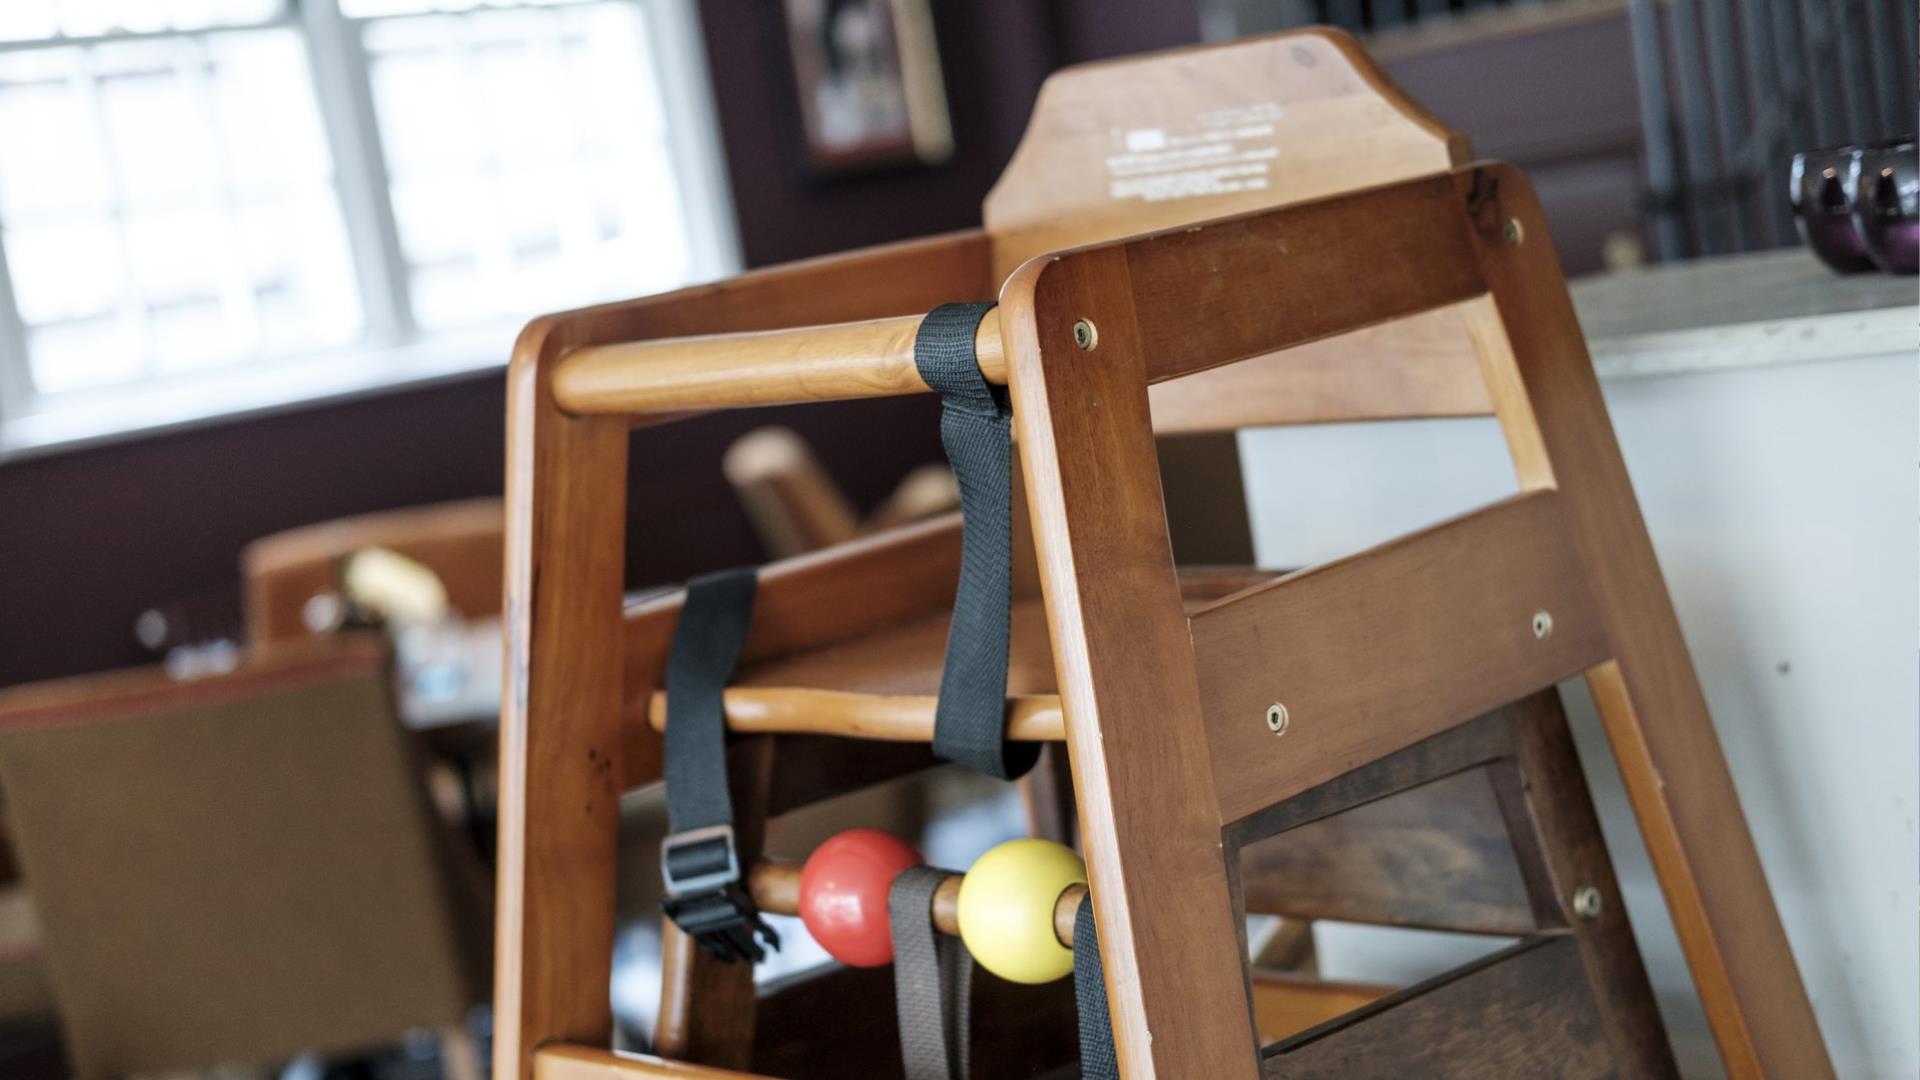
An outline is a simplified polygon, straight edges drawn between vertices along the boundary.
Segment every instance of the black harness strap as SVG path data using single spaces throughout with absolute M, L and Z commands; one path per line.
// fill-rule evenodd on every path
M 979 369 L 973 340 L 980 321 L 995 305 L 988 303 L 944 304 L 926 315 L 915 338 L 915 362 L 920 376 L 942 399 L 941 439 L 960 488 L 963 518 L 962 564 L 940 687 L 932 749 L 937 756 L 1003 780 L 1019 777 L 1032 767 L 1040 750 L 1039 743 L 1009 743 L 1004 736 L 1009 637 L 1011 570 L 1011 411 L 1006 389 L 988 383 Z
M 1074 969 L 1073 976 L 1077 1008 L 1082 1080 L 1118 1080 L 1119 1073 L 1091 897 L 1089 892 L 1082 900 L 1076 913 L 1073 950 Z
M 722 694 L 738 662 L 751 618 L 758 581 L 753 571 L 735 569 L 701 577 L 690 581 L 670 652 L 666 681 L 669 717 L 664 743 L 667 806 L 671 832 L 662 846 L 662 867 L 667 893 L 662 910 L 709 953 L 719 959 L 759 961 L 765 956 L 760 939 L 777 950 L 779 936 L 764 922 L 744 884 L 735 841 L 732 804 L 726 772 L 725 721 Z
M 947 873 L 931 867 L 911 867 L 896 876 L 888 892 L 888 918 L 893 945 L 896 1003 L 905 1080 L 968 1080 L 971 957 L 959 939 L 937 934 L 932 923 L 932 898 Z

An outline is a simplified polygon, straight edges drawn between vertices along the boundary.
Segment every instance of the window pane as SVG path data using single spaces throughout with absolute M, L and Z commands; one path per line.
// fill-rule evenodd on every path
M 0 39 L 18 40 L 90 36 L 114 33 L 142 33 L 244 26 L 271 20 L 287 13 L 287 0 L 0 0 Z
M 19 313 L 27 331 L 31 380 L 42 393 L 57 393 L 240 360 L 351 343 L 360 335 L 362 314 L 303 47 L 294 30 L 275 28 L 0 53 L 0 223 Z M 244 4 L 209 1 L 151 5 L 172 20 L 237 9 Z
M 382 16 L 464 12 L 487 7 L 528 7 L 549 4 L 577 2 L 577 0 L 340 0 L 340 9 L 348 18 L 373 18 Z
M 638 4 L 607 3 L 372 20 L 363 29 L 403 254 L 409 266 L 415 318 L 428 329 L 507 318 L 665 288 L 686 281 L 691 271 L 681 196 L 670 164 L 666 130 Z M 400 4 L 400 0 L 355 0 L 359 11 Z M 476 5 L 420 0 L 406 10 Z

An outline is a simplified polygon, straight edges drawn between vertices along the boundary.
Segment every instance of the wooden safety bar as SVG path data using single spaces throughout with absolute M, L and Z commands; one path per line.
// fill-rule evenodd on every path
M 1151 383 L 1168 380 L 1466 301 L 1485 292 L 1461 208 L 1475 171 L 1463 170 L 1118 241 L 1108 246 L 1125 258 Z M 587 345 L 567 352 L 552 375 L 554 400 L 574 415 L 672 413 L 694 410 L 901 395 L 928 391 L 914 364 L 913 343 L 924 313 L 824 325 Z M 986 318 L 975 335 L 981 371 L 991 382 L 1005 384 L 1009 377 L 1000 319 Z M 1322 295 L 1312 305 L 1275 305 L 1275 295 Z M 1364 286 L 1330 293 L 1321 286 L 1328 280 L 1363 282 Z M 1098 321 L 1090 322 L 1080 347 L 1098 349 Z M 1190 282 L 1218 282 L 1195 299 Z
M 570 353 L 554 375 L 554 393 L 559 404 L 572 413 L 656 413 L 726 406 L 744 406 L 902 395 L 929 391 L 915 367 L 914 344 L 924 314 L 837 324 L 735 334 L 722 334 L 592 346 Z M 1007 372 L 998 319 L 982 319 L 974 341 L 980 368 L 990 383 L 1006 384 Z

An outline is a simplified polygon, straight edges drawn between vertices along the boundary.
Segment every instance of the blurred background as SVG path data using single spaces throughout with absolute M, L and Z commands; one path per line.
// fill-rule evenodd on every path
M 325 1054 L 288 1054 L 299 996 L 254 1015 L 272 1062 L 124 1054 L 169 1019 L 45 976 L 54 929 L 94 926 L 103 948 L 69 963 L 68 973 L 186 961 L 134 947 L 153 915 L 111 916 L 74 899 L 60 928 L 32 912 L 36 890 L 95 899 L 117 888 L 100 864 L 152 854 L 153 890 L 196 905 L 189 881 L 221 863 L 171 865 L 162 841 L 62 831 L 63 797 L 139 816 L 154 759 L 82 742 L 0 751 L 0 812 L 41 832 L 0 869 L 14 903 L 0 956 L 0 1074 L 95 1075 L 224 1067 L 250 1075 L 459 1075 L 485 1047 L 484 910 L 491 827 L 489 718 L 497 703 L 503 369 L 515 332 L 533 314 L 675 288 L 757 266 L 978 224 L 980 202 L 1016 147 L 1042 79 L 1068 64 L 1326 22 L 1355 32 L 1411 98 L 1535 180 L 1581 302 L 1625 445 L 1716 709 L 1832 1046 L 1861 1075 L 1911 1075 L 1920 1064 L 1907 998 L 1886 999 L 1889 963 L 1911 981 L 1912 876 L 1875 853 L 1913 850 L 1911 776 L 1912 547 L 1912 277 L 1834 278 L 1799 249 L 1788 185 L 1796 152 L 1909 138 L 1915 126 L 1915 7 L 1904 0 L 932 0 L 891 6 L 923 49 L 886 76 L 907 86 L 901 110 L 859 113 L 836 66 L 859 45 L 858 3 L 744 0 L 0 0 L 0 689 L 1 728 L 33 728 L 76 709 L 108 730 L 138 714 L 201 716 L 176 745 L 231 746 L 234 702 L 269 698 L 292 746 L 323 685 L 378 713 L 380 670 L 350 645 L 313 645 L 354 627 L 384 628 L 400 704 L 340 761 L 379 776 L 315 783 L 313 806 L 275 809 L 290 823 L 357 802 L 361 833 L 404 818 L 378 866 L 289 866 L 286 881 L 341 905 L 391 887 L 392 939 L 441 942 L 408 962 L 426 988 L 386 1009 L 421 1017 L 410 1040 L 348 1017 Z M 898 399 L 720 416 L 634 435 L 627 585 L 638 593 L 711 569 L 791 553 L 951 506 L 931 399 Z M 1414 426 L 1371 452 L 1343 431 L 1249 433 L 1238 446 L 1251 513 L 1249 554 L 1271 567 L 1318 561 L 1470 505 L 1505 469 L 1492 428 L 1453 421 Z M 1594 779 L 1669 1020 L 1691 1073 L 1715 1070 L 1667 929 L 1621 798 L 1603 770 Z M 226 773 L 188 786 L 235 793 L 187 821 L 214 822 L 301 779 L 231 750 Z M 954 863 L 1021 825 L 1017 809 L 987 798 L 946 850 Z M 1796 742 L 1834 710 L 1873 718 L 1841 756 Z M 1873 791 L 1836 851 L 1807 815 Z M 1386 481 L 1386 464 L 1465 457 L 1487 467 Z M 769 474 L 812 492 L 805 522 L 768 499 Z M 243 679 L 206 699 L 173 696 L 182 676 Z M 1705 259 L 1706 276 L 1647 279 L 1652 267 Z M 1755 583 L 1792 576 L 1792 592 L 1743 607 Z M 638 972 L 651 962 L 644 928 L 621 943 Z M 290 957 L 287 978 L 315 996 L 325 984 Z M 202 935 L 246 920 L 202 905 Z M 1781 361 L 1770 343 L 1804 331 L 1811 345 Z M 1750 281 L 1747 294 L 1706 297 L 1710 279 Z M 918 822 L 914 801 L 880 795 L 887 812 Z M 1420 962 L 1393 961 L 1382 978 L 1418 978 Z M 653 1006 L 630 989 L 634 1032 Z M 153 663 L 105 682 L 56 683 Z

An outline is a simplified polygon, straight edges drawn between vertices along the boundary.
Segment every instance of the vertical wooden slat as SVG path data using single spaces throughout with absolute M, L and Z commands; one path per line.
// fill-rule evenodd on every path
M 621 630 L 627 423 L 618 417 L 573 418 L 560 413 L 549 388 L 554 321 L 541 319 L 522 333 L 509 374 L 505 628 L 507 652 L 501 726 L 494 1065 L 495 1080 L 528 1080 L 536 1047 L 552 1039 L 606 1045 L 612 1033 L 608 989 L 613 931 L 622 681 Z
M 1012 360 L 1015 415 L 1068 731 L 1068 740 L 1120 1061 L 1128 1077 L 1252 1077 L 1257 1071 L 1257 1043 L 1200 714 L 1198 686 L 1169 544 L 1148 409 L 1145 359 L 1141 353 L 1124 250 L 1108 249 L 1027 266 L 1003 290 L 1001 316 Z M 1091 351 L 1075 348 L 1072 328 L 1081 317 L 1094 321 L 1100 340 Z
M 1833 1073 L 1763 872 L 1630 483 L 1538 203 L 1523 175 L 1509 166 L 1487 166 L 1458 176 L 1460 199 L 1473 219 L 1481 266 L 1505 335 L 1477 338 L 1502 426 L 1526 429 L 1509 435 L 1520 472 L 1524 483 L 1551 478 L 1587 574 L 1615 659 L 1588 672 L 1613 749 L 1723 1057 L 1732 1076 L 1824 1077 Z
M 1679 1075 L 1640 955 L 1557 691 L 1547 690 L 1516 703 L 1511 710 L 1516 753 L 1509 767 L 1494 769 L 1495 790 L 1507 818 L 1511 839 L 1528 872 L 1530 890 L 1538 907 L 1551 910 L 1552 924 L 1572 927 L 1587 979 L 1620 1076 L 1669 1079 Z M 1598 901 L 1598 910 L 1578 908 L 1574 898 L 1587 888 Z

